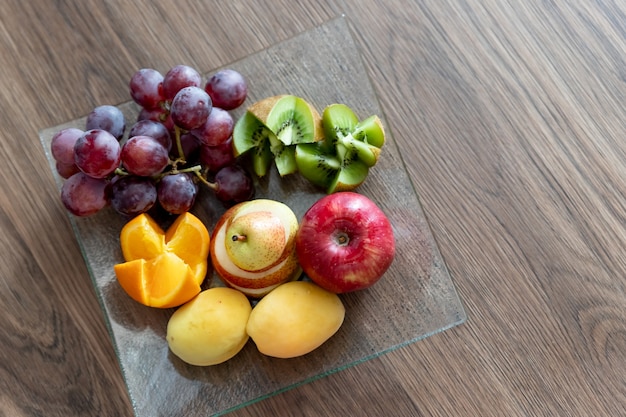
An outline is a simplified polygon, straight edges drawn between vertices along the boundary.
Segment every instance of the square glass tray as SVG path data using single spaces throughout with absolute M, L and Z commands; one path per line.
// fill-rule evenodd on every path
M 223 364 L 210 367 L 188 366 L 169 352 L 165 336 L 167 321 L 173 310 L 160 310 L 143 306 L 130 299 L 117 283 L 112 266 L 123 261 L 118 238 L 124 220 L 109 208 L 88 218 L 70 218 L 101 305 L 137 417 L 158 416 L 198 416 L 219 415 L 367 360 L 464 322 L 466 315 L 423 213 L 418 196 L 407 174 L 400 152 L 387 126 L 388 139 L 378 163 L 357 191 L 368 196 L 379 205 L 391 220 L 397 242 L 396 258 L 385 276 L 370 289 L 340 296 L 346 307 L 345 323 L 331 339 L 312 353 L 293 359 L 275 359 L 261 355 L 251 340 L 238 355 Z M 298 95 L 308 100 L 321 112 L 325 106 L 334 103 L 346 103 L 361 119 L 376 113 L 386 123 L 345 17 L 338 17 L 320 26 L 228 65 L 244 74 L 249 83 L 249 97 L 242 107 L 232 113 L 238 118 L 249 104 L 264 97 L 283 93 Z M 310 205 L 325 194 L 310 185 L 297 174 L 281 179 L 273 167 L 271 175 L 261 181 L 256 180 L 256 197 L 276 199 L 289 205 L 300 219 Z M 216 221 L 225 208 L 203 187 L 193 212 L 203 220 L 211 232 Z M 85 117 L 61 125 L 42 130 L 40 138 L 58 188 L 63 180 L 57 175 L 50 152 L 50 141 L 53 134 L 62 128 L 72 126 L 84 129 Z M 131 102 L 120 105 L 127 117 L 127 127 L 135 121 L 139 108 Z M 221 285 L 218 278 L 209 273 L 205 286 Z

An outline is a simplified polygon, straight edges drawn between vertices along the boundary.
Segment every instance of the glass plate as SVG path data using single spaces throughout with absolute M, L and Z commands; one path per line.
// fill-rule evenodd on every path
M 261 355 L 251 340 L 237 356 L 222 364 L 210 367 L 189 367 L 170 353 L 165 338 L 167 321 L 173 310 L 161 310 L 145 307 L 131 300 L 117 284 L 112 265 L 123 261 L 117 238 L 124 221 L 109 208 L 87 219 L 69 216 L 103 310 L 126 383 L 136 416 L 197 416 L 218 415 L 343 369 L 462 323 L 467 317 L 434 240 L 396 143 L 390 133 L 379 162 L 357 191 L 370 197 L 385 211 L 392 223 L 397 241 L 397 255 L 386 275 L 370 289 L 341 296 L 347 310 L 344 325 L 329 341 L 308 355 L 292 359 L 275 359 Z M 339 17 L 324 24 L 229 65 L 243 73 L 249 81 L 249 100 L 233 114 L 239 117 L 248 104 L 267 96 L 286 93 L 304 97 L 320 110 L 330 103 L 346 103 L 361 119 L 375 113 L 384 118 L 345 17 Z M 296 174 L 281 180 L 274 168 L 268 178 L 256 182 L 256 196 L 276 199 L 287 203 L 300 218 L 311 204 L 324 195 Z M 194 211 L 211 229 L 225 208 L 204 188 Z M 84 129 L 85 117 L 41 131 L 40 137 L 58 186 L 63 182 L 56 172 L 50 152 L 50 138 L 61 128 L 72 126 Z M 135 120 L 139 108 L 133 103 L 120 105 L 130 122 Z M 221 285 L 215 276 L 209 276 L 206 285 Z

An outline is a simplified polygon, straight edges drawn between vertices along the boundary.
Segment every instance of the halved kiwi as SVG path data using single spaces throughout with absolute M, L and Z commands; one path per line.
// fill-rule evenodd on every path
M 328 193 L 351 190 L 360 185 L 365 179 L 369 172 L 369 168 L 377 163 L 382 146 L 385 140 L 383 126 L 378 116 L 371 116 L 359 122 L 358 117 L 346 104 L 335 103 L 326 107 L 322 114 L 322 125 L 325 135 L 325 139 L 312 145 L 298 145 L 296 149 L 296 161 L 298 169 L 303 176 L 316 185 L 325 188 Z
M 301 98 L 291 95 L 278 95 L 263 99 L 250 106 L 244 116 L 237 121 L 233 133 L 233 144 L 236 156 L 254 149 L 253 162 L 257 176 L 265 176 L 273 157 L 278 171 L 281 177 L 298 171 L 295 156 L 295 145 L 301 143 L 311 143 L 322 139 L 321 116 L 308 102 Z
M 380 147 L 384 144 L 385 138 L 384 130 L 380 119 L 375 115 L 369 117 L 360 122 L 354 112 L 346 104 L 331 104 L 324 109 L 322 117 L 323 128 L 327 139 L 330 139 L 339 149 L 343 146 L 347 149 L 350 156 L 354 155 L 369 167 L 375 165 L 378 160 L 380 152 Z

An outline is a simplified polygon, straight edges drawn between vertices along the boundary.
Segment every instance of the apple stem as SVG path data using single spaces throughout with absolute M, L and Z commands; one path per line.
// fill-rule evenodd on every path
M 238 241 L 242 242 L 246 240 L 246 236 L 244 235 L 233 235 L 232 237 L 232 241 Z
M 348 235 L 344 233 L 341 233 L 337 235 L 337 243 L 342 246 L 344 246 L 348 244 L 350 239 Z

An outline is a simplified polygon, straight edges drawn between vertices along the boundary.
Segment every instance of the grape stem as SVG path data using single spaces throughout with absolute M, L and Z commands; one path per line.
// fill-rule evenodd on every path
M 181 140 L 181 129 L 178 125 L 174 125 L 175 137 L 177 149 L 179 157 L 175 162 L 177 164 L 183 164 L 186 162 Z
M 201 182 L 214 191 L 217 191 L 219 187 L 217 183 L 208 181 L 202 174 L 200 169 L 203 168 L 199 165 L 194 167 L 186 169 L 180 171 L 190 172 L 194 172 Z

